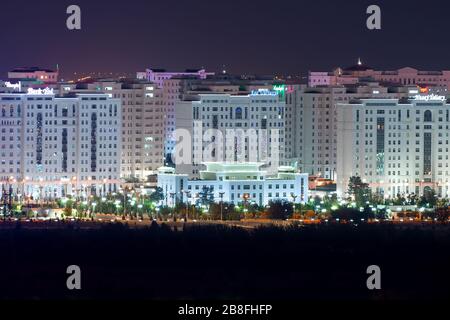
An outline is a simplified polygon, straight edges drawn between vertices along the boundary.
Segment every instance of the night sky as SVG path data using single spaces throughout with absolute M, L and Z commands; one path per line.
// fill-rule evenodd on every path
M 407 66 L 430 70 L 450 69 L 450 42 L 448 38 L 450 27 L 450 2 L 446 0 L 407 1 L 323 0 L 304 1 L 300 0 L 225 0 L 128 0 L 124 1 L 110 0 L 60 0 L 20 1 L 2 0 L 0 6 L 0 78 L 5 78 L 7 70 L 20 66 L 36 66 L 52 68 L 59 64 L 63 77 L 71 78 L 73 73 L 102 72 L 127 73 L 131 75 L 148 67 L 158 67 L 174 70 L 201 67 L 214 71 L 221 70 L 224 64 L 229 73 L 273 74 L 296 75 L 310 70 L 325 71 L 337 66 L 346 66 L 354 64 L 359 56 L 367 64 L 377 69 L 394 69 Z M 66 8 L 71 4 L 80 5 L 82 12 L 82 31 L 69 31 L 66 27 Z M 366 28 L 366 7 L 371 4 L 378 4 L 382 11 L 382 30 L 371 31 Z

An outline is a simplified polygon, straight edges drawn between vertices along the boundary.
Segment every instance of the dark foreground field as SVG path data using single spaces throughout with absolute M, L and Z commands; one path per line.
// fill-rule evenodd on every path
M 13 230 L 0 230 L 0 298 L 55 299 L 101 298 L 138 299 L 345 299 L 450 299 L 450 226 L 436 225 L 424 227 L 412 226 L 402 228 L 388 225 L 330 226 L 310 226 L 285 230 L 277 228 L 261 228 L 250 231 L 242 229 L 219 226 L 190 227 L 183 231 L 175 232 L 164 226 L 155 226 L 144 229 L 128 229 L 121 225 L 107 225 L 98 230 L 81 230 L 73 227 L 57 230 L 32 230 L 20 228 Z M 81 267 L 82 287 L 81 291 L 69 291 L 66 287 L 66 268 L 70 265 L 77 265 Z M 366 286 L 366 268 L 370 265 L 380 265 L 382 291 L 369 291 Z

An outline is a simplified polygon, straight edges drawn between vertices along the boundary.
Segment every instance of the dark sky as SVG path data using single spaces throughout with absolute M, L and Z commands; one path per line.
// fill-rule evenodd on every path
M 2 0 L 0 6 L 0 77 L 5 77 L 8 70 L 18 66 L 37 66 L 53 68 L 58 62 L 64 77 L 70 77 L 75 72 L 124 72 L 133 73 L 146 67 L 163 67 L 174 70 L 203 66 L 215 72 L 225 65 L 230 73 L 277 74 L 298 74 L 313 70 L 328 70 L 336 66 L 347 66 L 355 63 L 357 58 L 377 69 L 392 69 L 408 66 L 431 70 L 450 69 L 450 0 L 390 0 L 384 1 L 326 0 L 228 0 L 224 1 L 214 0 L 56 0 L 22 1 Z M 82 31 L 69 31 L 66 27 L 66 7 L 71 4 L 78 4 L 82 11 Z M 378 4 L 382 11 L 382 30 L 372 32 L 366 28 L 366 7 L 371 4 Z

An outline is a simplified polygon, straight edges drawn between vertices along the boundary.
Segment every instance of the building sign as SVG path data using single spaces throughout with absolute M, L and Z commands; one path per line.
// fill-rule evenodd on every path
M 278 92 L 279 98 L 280 96 L 280 99 L 284 100 L 285 97 L 286 87 L 284 84 L 281 84 L 277 85 L 273 85 L 273 90 L 277 92 Z
M 54 93 L 53 88 L 48 88 L 48 87 L 44 89 L 37 89 L 29 88 L 27 94 L 32 95 L 53 95 Z
M 432 94 L 428 95 L 416 95 L 414 96 L 415 100 L 424 101 L 437 101 L 435 100 L 442 101 L 446 101 L 446 97 L 444 96 Z
M 5 82 L 5 86 L 8 88 L 11 88 L 15 90 L 21 91 L 21 83 L 20 81 L 16 84 L 14 84 L 10 82 Z
M 251 93 L 252 96 L 261 95 L 266 95 L 277 96 L 278 94 L 278 92 L 273 90 L 265 89 L 259 89 L 257 90 L 252 90 Z

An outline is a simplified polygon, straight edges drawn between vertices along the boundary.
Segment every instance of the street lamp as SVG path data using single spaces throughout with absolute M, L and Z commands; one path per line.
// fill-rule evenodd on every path
M 244 201 L 244 214 L 248 211 L 247 208 L 247 202 L 250 196 L 249 193 L 244 193 L 243 197 Z
M 144 205 L 140 204 L 137 206 L 139 211 L 139 215 L 142 216 L 141 219 L 143 217 L 142 212 L 142 210 L 140 210 L 144 207 L 142 206 Z
M 97 203 L 95 202 L 92 203 L 93 210 L 92 214 L 92 218 L 94 218 L 95 214 L 95 208 L 97 205 Z
M 193 201 L 194 205 L 193 206 L 193 210 L 192 215 L 194 219 L 198 219 L 199 218 L 198 215 L 198 211 L 196 210 L 197 208 L 197 199 L 199 199 L 199 194 L 197 193 L 196 192 L 193 196 Z M 197 212 L 197 216 L 196 214 Z
M 295 203 L 296 199 L 298 196 L 293 193 L 291 193 L 291 197 L 293 198 L 293 218 L 295 214 Z
M 184 192 L 186 196 L 186 204 L 185 217 L 185 221 L 186 223 L 188 219 L 188 215 L 189 203 L 190 191 L 186 190 L 182 190 L 183 194 Z
M 219 192 L 220 200 L 221 198 L 220 207 L 220 211 L 221 221 L 223 221 L 223 197 L 225 193 L 226 192 Z
M 175 199 L 176 193 L 171 192 L 170 195 L 172 199 L 172 205 L 174 209 L 175 207 Z M 176 220 L 175 215 L 175 208 L 173 211 L 173 218 L 174 222 Z

